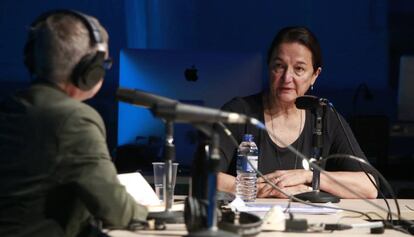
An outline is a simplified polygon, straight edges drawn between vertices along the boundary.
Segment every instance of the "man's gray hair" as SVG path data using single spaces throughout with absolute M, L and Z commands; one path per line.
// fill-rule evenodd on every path
M 35 68 L 35 74 L 38 78 L 50 81 L 59 84 L 70 79 L 73 70 L 83 56 L 96 51 L 91 43 L 90 34 L 87 28 L 79 18 L 73 15 L 66 13 L 57 13 L 50 16 L 45 20 L 36 25 L 31 29 L 34 37 L 33 53 Z M 95 18 L 91 17 L 90 18 L 100 30 L 105 43 L 107 44 L 108 40 L 108 35 L 106 31 Z

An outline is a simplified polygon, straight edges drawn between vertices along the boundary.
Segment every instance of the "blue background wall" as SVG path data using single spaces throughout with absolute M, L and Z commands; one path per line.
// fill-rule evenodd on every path
M 125 0 L 127 17 L 138 13 L 139 16 L 127 18 L 127 41 L 129 47 L 145 48 L 223 50 L 256 50 L 265 53 L 270 42 L 277 30 L 287 25 L 304 25 L 309 27 L 318 37 L 322 45 L 325 59 L 325 67 L 319 85 L 324 88 L 354 88 L 361 82 L 365 82 L 374 88 L 383 89 L 387 84 L 388 43 L 387 14 L 387 0 L 367 1 L 312 1 L 306 0 L 284 1 L 265 0 L 260 2 L 246 1 L 222 1 L 218 0 L 204 1 L 183 0 L 179 1 L 141 1 Z
M 316 85 L 317 91 L 320 95 L 330 98 L 341 112 L 347 115 L 354 111 L 375 114 L 388 114 L 394 116 L 395 112 L 395 93 L 388 87 L 388 0 L 350 1 L 311 1 L 307 0 L 281 1 L 266 0 L 258 2 L 246 1 L 193 1 L 189 0 L 175 1 L 140 1 L 126 0 L 127 28 L 127 42 L 129 47 L 169 49 L 216 50 L 249 50 L 258 51 L 265 55 L 268 46 L 277 30 L 287 25 L 305 25 L 314 31 L 321 43 L 325 62 L 322 74 Z M 374 100 L 368 101 L 359 101 L 357 109 L 352 107 L 352 98 L 357 87 L 364 82 L 372 91 L 374 95 Z
M 97 17 L 110 33 L 110 52 L 115 61 L 114 67 L 107 77 L 103 89 L 94 100 L 89 101 L 102 115 L 107 125 L 108 133 L 108 141 L 111 149 L 116 148 L 117 126 L 117 104 L 114 98 L 114 92 L 118 85 L 119 69 L 119 52 L 123 48 L 159 49 L 197 51 L 256 51 L 265 55 L 269 44 L 277 30 L 288 25 L 303 25 L 309 27 L 318 37 L 322 46 L 324 61 L 323 71 L 316 85 L 316 93 L 331 100 L 340 112 L 347 117 L 357 114 L 374 115 L 385 115 L 393 121 L 396 120 L 396 95 L 398 83 L 398 61 L 401 54 L 414 53 L 414 2 L 407 0 L 340 0 L 336 1 L 324 0 L 296 0 L 286 1 L 270 0 L 252 1 L 230 0 L 211 0 L 207 1 L 185 0 L 164 1 L 158 0 L 46 0 L 39 2 L 24 0 L 2 0 L 0 4 L 0 28 L 2 37 L 0 37 L 0 91 L 2 95 L 28 83 L 29 77 L 22 64 L 22 53 L 27 28 L 35 17 L 46 10 L 58 8 L 70 8 L 79 10 Z M 351 103 L 358 86 L 365 83 L 374 95 L 370 101 L 359 96 L 356 104 Z
M 119 63 L 119 52 L 121 48 L 178 49 L 193 50 L 210 50 L 257 51 L 265 54 L 270 41 L 278 29 L 287 25 L 306 25 L 315 32 L 321 43 L 325 62 L 322 74 L 316 85 L 317 92 L 333 101 L 341 112 L 347 115 L 353 110 L 351 100 L 353 93 L 360 83 L 366 83 L 378 96 L 371 102 L 359 101 L 358 111 L 394 116 L 395 97 L 388 81 L 388 44 L 389 32 L 387 18 L 389 9 L 388 0 L 369 0 L 337 1 L 321 0 L 317 1 L 305 0 L 283 1 L 265 0 L 257 2 L 232 0 L 228 1 L 213 0 L 207 1 L 182 0 L 174 1 L 144 0 L 98 0 L 44 1 L 40 4 L 32 1 L 22 1 L 3 0 L 0 4 L 0 27 L 2 34 L 0 41 L 0 81 L 27 82 L 29 78 L 22 64 L 22 51 L 27 28 L 33 19 L 43 11 L 58 8 L 68 8 L 77 9 L 96 16 L 109 31 L 111 55 Z M 118 82 L 119 64 L 115 62 L 115 67 L 107 77 L 104 88 L 98 97 L 91 102 L 102 113 L 108 126 L 110 145 L 115 144 L 116 118 L 113 112 L 116 108 L 116 103 L 112 103 L 112 96 Z

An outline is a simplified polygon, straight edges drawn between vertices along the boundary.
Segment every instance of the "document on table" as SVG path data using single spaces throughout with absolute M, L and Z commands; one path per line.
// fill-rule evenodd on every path
M 335 214 L 340 210 L 329 208 L 329 206 L 336 207 L 338 207 L 332 204 L 324 204 L 324 207 L 316 207 L 303 204 L 297 205 L 300 203 L 291 203 L 288 212 L 292 213 L 303 214 Z M 283 210 L 286 210 L 287 204 L 266 204 L 254 203 L 252 204 L 248 204 L 243 208 L 241 208 L 245 210 L 241 210 L 239 211 L 254 212 L 266 212 L 270 210 L 274 205 L 280 206 Z
M 139 172 L 130 173 L 120 174 L 119 173 L 118 178 L 121 184 L 124 185 L 128 193 L 139 203 L 143 205 L 150 206 L 156 206 L 161 204 L 161 202 L 151 186 Z
M 300 203 L 292 202 L 289 206 L 288 212 L 292 213 L 303 214 L 335 214 L 340 211 L 336 209 L 328 208 L 331 207 L 337 208 L 339 207 L 331 203 L 325 204 L 320 204 L 321 207 L 317 207 L 304 204 Z M 283 204 L 277 203 L 278 204 L 266 203 L 245 203 L 241 200 L 237 200 L 237 197 L 229 206 L 238 210 L 238 211 L 249 212 L 266 212 L 270 210 L 274 206 L 279 206 L 282 210 L 286 210 L 288 203 Z
M 118 178 L 121 184 L 125 186 L 127 192 L 134 198 L 136 202 L 146 206 L 150 212 L 160 212 L 165 210 L 165 204 L 162 202 L 160 200 L 151 186 L 139 172 L 134 172 L 132 173 L 119 174 Z M 184 211 L 184 203 L 174 203 L 171 208 L 171 211 Z

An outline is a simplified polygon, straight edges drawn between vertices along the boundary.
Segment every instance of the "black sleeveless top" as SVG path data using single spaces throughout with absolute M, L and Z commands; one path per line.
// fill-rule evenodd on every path
M 228 127 L 239 144 L 241 142 L 243 134 L 250 133 L 254 135 L 254 140 L 259 148 L 259 154 L 258 167 L 261 172 L 265 174 L 278 170 L 283 170 L 299 168 L 303 168 L 302 163 L 302 159 L 288 149 L 277 146 L 271 139 L 267 131 L 258 128 L 250 124 L 229 124 Z M 350 140 L 352 147 L 350 147 L 345 134 L 334 112 L 327 108 L 325 116 L 323 139 L 322 157 L 326 157 L 331 154 L 350 154 L 361 158 L 366 159 L 351 130 L 348 124 L 342 116 L 340 117 L 344 125 L 345 131 Z M 241 113 L 256 118 L 264 123 L 264 113 L 262 92 L 251 96 L 234 98 L 223 106 L 221 110 Z M 236 154 L 237 148 L 228 136 L 219 130 L 221 158 L 220 163 L 220 171 L 236 176 Z M 312 138 L 314 121 L 315 117 L 310 111 L 306 111 L 305 122 L 304 127 L 298 139 L 291 144 L 292 147 L 297 149 L 304 155 L 309 158 L 313 152 Z M 362 171 L 361 165 L 357 162 L 345 157 L 337 159 L 330 159 L 321 165 L 327 170 L 332 171 Z M 363 166 L 365 170 L 371 173 L 369 167 Z M 351 151 L 354 150 L 355 154 Z

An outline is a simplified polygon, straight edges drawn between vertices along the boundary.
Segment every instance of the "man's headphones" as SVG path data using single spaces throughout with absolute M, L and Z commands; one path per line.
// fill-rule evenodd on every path
M 36 37 L 33 29 L 39 24 L 51 16 L 57 14 L 66 14 L 71 15 L 79 19 L 85 26 L 88 30 L 90 35 L 91 47 L 96 47 L 97 51 L 93 53 L 89 53 L 82 57 L 75 67 L 71 74 L 71 81 L 75 86 L 84 91 L 92 89 L 105 75 L 105 68 L 104 68 L 106 48 L 105 43 L 99 28 L 91 19 L 90 16 L 84 14 L 73 10 L 53 10 L 45 13 L 41 15 L 31 24 L 27 41 L 24 50 L 24 62 L 31 75 L 35 75 L 36 65 L 34 51 Z
M 262 222 L 261 218 L 253 214 L 245 212 L 240 212 L 237 214 L 229 210 L 219 212 L 218 221 L 218 228 L 226 231 L 231 232 L 243 237 L 252 237 L 257 235 L 261 232 L 261 228 Z M 185 199 L 184 219 L 186 227 L 188 232 L 191 233 L 207 229 L 207 201 L 198 199 L 194 197 L 190 196 Z

